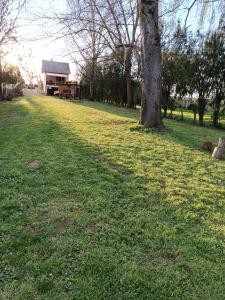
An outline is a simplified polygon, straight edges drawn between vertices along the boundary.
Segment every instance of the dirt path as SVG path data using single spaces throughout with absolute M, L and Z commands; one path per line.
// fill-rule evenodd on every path
M 24 96 L 38 96 L 42 95 L 42 91 L 39 89 L 38 88 L 34 89 L 27 89 L 27 88 L 23 90 Z

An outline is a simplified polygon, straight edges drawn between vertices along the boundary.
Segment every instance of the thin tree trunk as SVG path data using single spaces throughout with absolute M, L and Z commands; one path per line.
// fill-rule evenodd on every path
M 94 100 L 94 80 L 92 77 L 90 81 L 89 92 L 89 98 L 90 100 Z
M 198 100 L 198 106 L 199 122 L 199 126 L 203 126 L 204 124 L 204 117 L 206 105 L 206 100 L 204 99 L 205 98 L 200 96 Z
M 183 112 L 183 108 L 181 108 L 181 118 L 182 122 L 184 119 Z
M 143 77 L 142 100 L 141 120 L 140 121 L 144 128 L 156 128 L 161 129 L 164 127 L 163 125 L 160 106 L 161 86 L 161 63 L 162 65 L 160 38 L 158 22 L 158 0 L 153 0 L 149 1 L 145 0 L 139 0 L 140 18 L 140 24 L 142 44 L 142 73 Z
M 126 82 L 127 100 L 127 107 L 133 108 L 133 100 L 132 83 L 131 73 L 132 67 L 131 59 L 132 53 L 132 49 L 130 48 L 126 50 L 125 51 L 125 74 Z
M 218 127 L 219 119 L 219 110 L 214 110 L 213 115 L 213 127 L 217 128 Z
M 90 82 L 89 93 L 89 97 L 91 101 L 92 99 L 92 102 L 95 98 L 95 81 L 96 77 L 95 79 L 96 73 L 96 66 L 97 62 L 95 57 L 92 58 L 91 75 Z
M 162 102 L 163 114 L 163 118 L 166 118 L 167 116 L 167 112 L 169 104 L 169 99 L 170 93 L 168 92 L 166 92 L 162 94 Z
M 167 116 L 167 106 L 164 106 L 163 109 L 164 112 L 163 117 L 166 118 Z
M 196 122 L 196 117 L 197 113 L 198 112 L 194 111 L 194 122 Z
M 4 100 L 3 99 L 3 92 L 2 88 L 1 77 L 0 80 L 0 101 Z
M 221 104 L 222 98 L 221 96 L 217 94 L 215 100 L 213 115 L 213 127 L 216 127 L 214 128 L 218 127 L 219 119 Z
M 0 101 L 3 100 L 3 92 L 2 85 L 3 81 L 2 74 L 2 66 L 1 55 L 1 51 L 0 53 Z
M 204 115 L 202 111 L 199 111 L 199 126 L 204 126 Z

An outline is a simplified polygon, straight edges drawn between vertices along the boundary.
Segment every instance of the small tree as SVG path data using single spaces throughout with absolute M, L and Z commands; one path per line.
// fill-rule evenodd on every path
M 7 97 L 7 86 L 8 84 L 12 84 L 23 83 L 23 79 L 22 77 L 19 69 L 18 66 L 10 65 L 6 65 L 6 64 L 2 66 L 1 71 L 1 82 L 2 80 L 1 87 L 2 87 L 1 90 L 2 94 L 1 95 L 1 100 L 5 100 Z M 14 92 L 13 88 L 10 92 Z
M 3 66 L 3 82 L 9 84 L 23 83 L 23 79 L 20 71 L 18 67 L 19 66 L 11 65 L 7 65 Z
M 210 79 L 211 84 L 210 88 L 210 92 L 212 99 L 211 105 L 213 112 L 213 126 L 218 128 L 219 119 L 221 111 L 222 102 L 225 97 L 225 49 L 224 34 L 222 30 L 217 32 L 213 33 L 208 36 L 205 43 L 204 51 L 207 63 L 207 68 L 208 76 Z
M 176 54 L 171 51 L 164 51 L 163 56 L 162 75 L 162 96 L 161 103 L 164 113 L 163 117 L 167 117 L 167 109 L 169 108 L 170 104 L 170 98 L 172 90 L 176 82 L 176 77 L 175 73 L 176 69 Z
M 2 60 L 3 55 L 4 51 L 4 47 L 13 41 L 16 41 L 16 31 L 18 18 L 26 2 L 26 0 L 1 0 L 0 3 L 0 100 L 2 100 L 3 96 L 3 92 L 2 87 L 3 81 Z
M 210 93 L 211 80 L 210 79 L 208 75 L 208 64 L 207 59 L 204 52 L 204 36 L 200 35 L 200 33 L 198 33 L 198 35 L 196 39 L 196 43 L 197 47 L 196 46 L 195 52 L 192 57 L 193 75 L 194 83 L 194 87 L 198 94 L 198 109 L 199 121 L 199 125 L 202 126 L 204 125 L 204 116 Z

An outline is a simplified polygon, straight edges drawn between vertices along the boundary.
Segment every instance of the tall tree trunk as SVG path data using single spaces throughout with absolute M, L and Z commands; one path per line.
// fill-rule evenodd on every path
M 218 127 L 219 119 L 219 110 L 214 110 L 213 115 L 213 127 L 217 128 Z
M 196 117 L 197 113 L 198 112 L 194 111 L 194 122 L 196 122 Z
M 89 92 L 89 99 L 93 101 L 94 99 L 94 80 L 92 77 L 90 81 Z
M 167 106 L 164 106 L 163 108 L 164 114 L 163 112 L 163 117 L 166 118 L 167 116 Z
M 162 94 L 161 105 L 163 109 L 163 117 L 166 118 L 167 116 L 167 112 L 169 105 L 170 107 L 169 102 L 170 93 L 168 90 L 163 92 L 162 90 Z
M 182 107 L 181 109 L 181 120 L 183 121 L 184 120 L 183 109 Z
M 216 97 L 214 101 L 215 101 L 214 104 L 213 119 L 213 127 L 216 127 L 214 128 L 218 127 L 219 119 L 221 104 L 222 98 L 224 97 L 222 97 L 218 94 L 216 94 Z
M 89 92 L 89 99 L 93 101 L 95 98 L 95 88 L 96 72 L 96 66 L 97 62 L 95 57 L 92 58 L 91 71 L 90 81 Z
M 4 100 L 3 99 L 3 94 L 2 85 L 1 78 L 0 79 L 0 101 Z M 0 76 L 1 77 L 1 74 Z
M 131 75 L 132 65 L 131 61 L 132 57 L 132 48 L 130 47 L 131 48 L 125 49 L 125 74 L 126 82 L 127 100 L 127 107 L 132 108 L 134 107 L 133 99 L 132 84 L 132 80 Z
M 3 78 L 2 73 L 2 66 L 1 55 L 1 51 L 0 53 L 0 101 L 3 100 L 3 91 L 2 86 L 3 80 L 2 76 Z
M 204 117 L 206 105 L 206 101 L 203 96 L 200 96 L 198 100 L 198 106 L 199 122 L 199 126 L 203 126 L 204 124 Z
M 160 38 L 158 20 L 158 0 L 139 0 L 140 18 L 140 24 L 142 44 L 142 73 L 143 77 L 142 100 L 141 120 L 140 121 L 144 128 L 156 128 L 161 129 L 164 127 L 163 125 L 160 106 L 161 88 L 161 65 L 162 63 Z

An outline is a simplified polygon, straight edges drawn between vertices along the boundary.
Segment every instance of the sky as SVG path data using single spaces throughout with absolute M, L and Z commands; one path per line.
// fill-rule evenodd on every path
M 52 24 L 45 24 L 46 22 L 42 20 L 39 20 L 38 16 L 47 13 L 49 15 L 50 9 L 64 11 L 64 0 L 52 0 L 50 4 L 47 0 L 30 0 L 19 21 L 19 26 L 17 30 L 17 43 L 14 43 L 8 47 L 7 62 L 14 64 L 19 64 L 21 68 L 24 77 L 27 77 L 24 70 L 28 70 L 33 72 L 34 76 L 41 76 L 41 64 L 42 60 L 48 60 L 61 61 L 70 63 L 71 75 L 71 79 L 74 79 L 76 75 L 76 67 L 67 53 L 66 45 L 64 39 L 55 39 L 58 32 L 57 26 Z M 51 37 L 47 36 L 51 34 Z
M 76 66 L 68 55 L 65 39 L 61 38 L 59 39 L 55 38 L 59 35 L 60 31 L 56 24 L 50 23 L 40 18 L 40 16 L 47 15 L 51 15 L 52 11 L 59 12 L 65 11 L 65 0 L 28 0 L 28 3 L 19 21 L 19 26 L 17 32 L 18 42 L 9 46 L 7 59 L 9 63 L 20 65 L 24 77 L 27 77 L 24 71 L 25 69 L 33 72 L 34 76 L 40 76 L 41 72 L 41 62 L 43 59 L 48 60 L 52 60 L 66 62 L 70 63 L 71 75 L 70 80 L 76 79 L 77 73 Z M 188 20 L 188 25 L 190 29 L 195 30 L 198 26 L 197 15 L 199 15 L 198 6 L 196 9 L 192 11 Z M 174 23 L 174 26 L 176 26 L 177 19 Z M 204 27 L 207 28 L 207 23 Z M 170 15 L 168 18 L 172 19 Z M 178 13 L 177 17 L 179 17 Z

